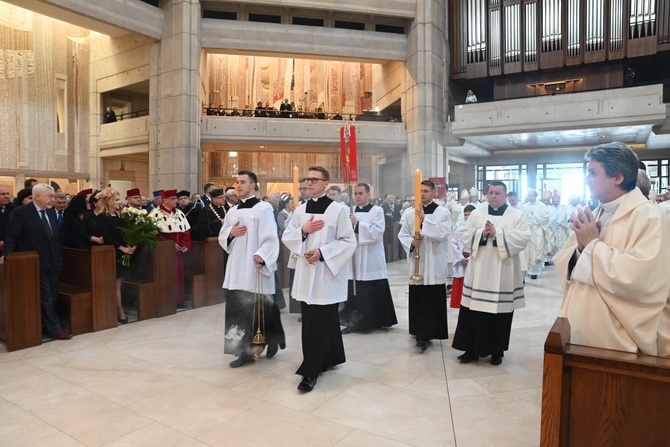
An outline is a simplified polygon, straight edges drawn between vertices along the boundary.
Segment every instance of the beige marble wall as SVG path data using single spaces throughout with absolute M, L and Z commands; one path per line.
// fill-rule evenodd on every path
M 105 141 L 101 140 L 102 115 L 106 105 L 103 101 L 105 93 L 144 81 L 149 79 L 152 66 L 152 50 L 157 45 L 153 39 L 131 33 L 120 37 L 113 38 L 108 36 L 100 35 L 91 40 L 90 77 L 90 121 L 89 134 L 91 151 L 89 160 L 91 184 L 97 187 L 101 187 L 107 184 L 109 180 L 103 167 L 103 160 L 99 149 L 104 145 Z M 123 146 L 116 145 L 118 154 L 123 154 Z M 128 147 L 128 153 L 136 152 L 136 148 Z
M 200 71 L 201 50 L 200 41 L 200 4 L 198 0 L 170 0 L 162 7 L 165 15 L 163 36 L 157 50 L 158 59 L 156 69 L 151 72 L 150 102 L 157 107 L 152 108 L 152 121 L 150 125 L 149 142 L 150 151 L 149 158 L 150 176 L 149 180 L 151 189 L 167 189 L 171 188 L 197 190 L 201 173 L 200 127 L 201 107 L 200 91 L 202 82 Z
M 442 144 L 447 107 L 446 100 L 447 78 L 449 71 L 447 58 L 446 13 L 446 0 L 418 0 L 416 17 L 408 34 L 408 46 L 402 108 L 403 112 L 403 120 L 407 127 L 408 141 L 408 168 L 401 174 L 406 188 L 412 184 L 414 169 L 422 169 L 425 178 L 432 176 L 447 176 L 447 166 L 446 151 Z
M 56 176 L 79 178 L 88 176 L 89 141 L 87 137 L 89 118 L 89 64 L 90 44 L 88 30 L 48 18 L 17 7 L 0 2 L 2 21 L 0 29 L 0 136 L 2 147 L 0 154 L 0 173 L 10 175 L 52 173 Z M 58 89 L 61 82 L 64 92 L 59 101 Z

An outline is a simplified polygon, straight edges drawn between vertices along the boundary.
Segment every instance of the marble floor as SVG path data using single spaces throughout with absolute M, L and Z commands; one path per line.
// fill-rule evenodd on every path
M 471 364 L 459 365 L 449 340 L 437 341 L 422 355 L 408 334 L 406 268 L 403 260 L 388 265 L 399 324 L 390 330 L 344 335 L 347 363 L 323 374 L 313 392 L 302 395 L 296 388 L 300 378 L 294 374 L 301 360 L 300 325 L 296 316 L 282 311 L 288 347 L 272 359 L 264 358 L 235 370 L 227 365 L 234 357 L 222 354 L 224 305 L 185 311 L 172 316 L 129 324 L 110 330 L 78 336 L 69 341 L 53 341 L 37 347 L 9 353 L 0 344 L 0 447 L 36 446 L 239 446 L 342 447 L 451 446 L 466 447 L 539 446 L 543 342 L 558 312 L 561 297 L 554 266 L 546 267 L 538 280 L 529 280 L 526 286 L 526 308 L 515 312 L 510 348 L 501 366 L 493 366 L 485 359 Z M 448 309 L 450 336 L 456 327 L 457 311 Z

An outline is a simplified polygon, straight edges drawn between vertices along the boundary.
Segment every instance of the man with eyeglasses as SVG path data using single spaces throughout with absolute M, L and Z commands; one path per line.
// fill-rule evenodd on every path
M 296 373 L 303 377 L 297 389 L 304 392 L 312 391 L 321 372 L 346 361 L 338 313 L 338 304 L 347 300 L 348 267 L 356 247 L 356 240 L 347 209 L 326 196 L 326 191 L 329 185 L 329 173 L 324 167 L 316 166 L 310 168 L 305 182 L 308 186 L 311 198 L 308 202 L 299 206 L 288 223 L 282 237 L 283 244 L 296 256 L 295 277 L 291 295 L 301 303 L 302 319 L 302 341 L 303 361 Z
M 182 190 L 177 193 L 178 208 L 182 211 L 186 217 L 191 227 L 191 237 L 193 240 L 197 240 L 193 232 L 194 227 L 196 227 L 199 220 L 200 212 L 196 210 L 194 204 L 190 200 L 190 191 Z
M 223 207 L 226 213 L 234 206 L 238 203 L 238 197 L 234 186 L 228 186 L 225 191 L 225 201 Z

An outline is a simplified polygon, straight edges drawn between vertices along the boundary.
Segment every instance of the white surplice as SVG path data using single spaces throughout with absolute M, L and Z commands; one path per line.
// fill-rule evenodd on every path
M 276 271 L 279 251 L 279 241 L 272 206 L 268 203 L 261 201 L 251 208 L 238 209 L 238 206 L 231 208 L 226 215 L 219 236 L 219 243 L 228 254 L 226 269 L 223 288 L 230 290 L 242 290 L 253 293 L 274 294 L 275 290 L 274 272 Z M 265 261 L 265 265 L 260 269 L 262 290 L 257 290 L 257 271 L 256 264 L 253 259 L 253 255 L 258 255 Z M 238 222 L 243 226 L 247 227 L 246 235 L 235 237 L 230 241 L 228 241 L 232 228 Z
M 535 201 L 534 203 L 528 202 L 524 204 L 522 209 L 526 218 L 531 234 L 531 238 L 525 252 L 525 257 L 528 263 L 528 271 L 537 264 L 544 262 L 547 251 L 547 237 L 549 226 L 550 216 L 550 212 L 547 206 L 543 203 L 539 201 Z
M 295 264 L 295 274 L 292 292 L 292 297 L 307 304 L 326 305 L 347 301 L 347 285 L 350 262 L 356 248 L 356 240 L 349 216 L 348 209 L 338 202 L 334 202 L 329 205 L 324 214 L 317 214 L 307 213 L 305 204 L 301 205 L 296 209 L 283 234 L 282 241 L 285 245 L 297 258 Z M 317 220 L 324 220 L 324 226 L 321 230 L 308 234 L 304 242 L 302 236 L 302 228 L 312 216 Z M 304 257 L 305 252 L 318 247 L 323 259 L 310 264 Z
M 357 245 L 353 259 L 356 281 L 367 281 L 383 279 L 387 279 L 388 276 L 384 249 L 383 244 L 383 237 L 385 229 L 385 216 L 382 208 L 378 206 L 374 206 L 367 212 L 363 212 L 357 211 L 353 213 L 358 220 L 358 230 L 356 234 Z M 353 279 L 350 274 L 349 279 Z
M 449 261 L 448 256 L 452 235 L 452 222 L 449 212 L 446 208 L 437 206 L 432 214 L 426 214 L 420 231 L 422 237 L 419 252 L 419 274 L 423 276 L 423 281 L 416 281 L 410 280 L 410 285 L 429 285 L 446 284 L 446 280 L 449 269 Z M 409 208 L 401 217 L 401 227 L 398 237 L 407 254 L 407 266 L 408 278 L 414 274 L 415 262 L 413 251 L 410 252 L 412 239 L 414 239 L 415 229 L 415 213 L 414 208 Z
M 521 258 L 520 254 L 527 246 L 531 237 L 526 217 L 520 210 L 508 206 L 501 216 L 489 214 L 488 208 L 479 208 L 473 211 L 463 227 L 459 230 L 459 236 L 466 251 L 470 252 L 470 260 L 465 272 L 464 287 L 461 305 L 475 311 L 490 313 L 508 313 L 525 306 Z M 487 237 L 486 245 L 480 245 L 485 224 L 488 219 L 495 226 L 496 232 L 495 237 Z

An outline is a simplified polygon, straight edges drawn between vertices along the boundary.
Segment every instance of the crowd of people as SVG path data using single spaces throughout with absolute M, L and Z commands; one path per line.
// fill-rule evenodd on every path
M 159 239 L 174 241 L 176 308 L 186 309 L 183 256 L 194 240 L 216 237 L 226 256 L 224 285 L 226 300 L 224 353 L 235 356 L 229 367 L 236 368 L 258 360 L 264 348 L 269 359 L 287 346 L 279 309 L 286 307 L 282 289 L 288 286 L 291 305 L 301 314 L 303 360 L 296 373 L 302 377 L 297 389 L 312 392 L 322 372 L 346 361 L 343 335 L 391 327 L 397 322 L 386 266 L 385 235 L 399 223 L 398 239 L 407 254 L 409 330 L 420 353 L 429 349 L 433 340 L 448 339 L 447 314 L 448 287 L 452 289 L 450 307 L 459 311 L 452 346 L 461 352 L 459 361 L 466 364 L 490 356 L 491 365 L 500 365 L 509 346 L 514 311 L 525 307 L 525 282 L 537 279 L 545 266 L 555 264 L 565 295 L 560 315 L 570 318 L 573 343 L 670 357 L 670 279 L 666 273 L 670 255 L 670 202 L 650 196 L 650 183 L 634 152 L 627 145 L 612 143 L 591 148 L 584 157 L 588 163 L 586 183 L 599 206 L 591 208 L 572 195 L 568 205 L 561 204 L 560 192 L 528 190 L 524 204 L 502 181 L 490 182 L 481 197 L 476 188 L 462 190 L 459 200 L 448 195 L 439 199 L 435 183 L 423 180 L 418 210 L 390 194 L 383 199 L 373 200 L 370 185 L 360 182 L 347 192 L 330 183 L 330 173 L 321 166 L 310 166 L 299 184 L 297 197 L 275 192 L 259 199 L 259 179 L 253 171 L 239 170 L 235 184 L 224 189 L 207 182 L 201 196 L 177 189 L 154 191 L 152 201 L 146 201 L 137 187 L 125 192 L 125 198 L 111 187 L 98 192 L 87 188 L 71 198 L 31 178 L 12 204 L 6 187 L 0 187 L 0 248 L 3 254 L 33 249 L 39 253 L 42 314 L 46 334 L 59 340 L 72 338 L 61 326 L 55 308 L 62 247 L 86 248 L 96 244 L 112 244 L 118 256 L 140 256 L 138 247 L 123 243 L 120 214 L 124 208 L 144 209 L 159 227 Z M 121 283 L 133 270 L 117 264 L 117 308 L 119 324 L 128 323 L 121 299 Z M 290 284 L 282 284 L 283 273 L 290 269 Z
M 235 107 L 231 108 L 227 108 L 221 103 L 217 108 L 212 102 L 205 109 L 205 114 L 208 116 L 251 117 L 276 118 L 293 118 L 308 119 L 331 120 L 344 120 L 345 118 L 356 120 L 356 114 L 342 115 L 338 109 L 334 113 L 325 111 L 323 105 L 310 109 L 304 109 L 300 106 L 296 106 L 295 102 L 284 99 L 278 109 L 272 105 L 267 100 L 264 104 L 261 100 L 257 103 L 255 108 L 251 107 L 247 104 L 241 109 Z M 401 122 L 401 117 L 394 115 L 388 115 L 386 118 L 388 122 Z

